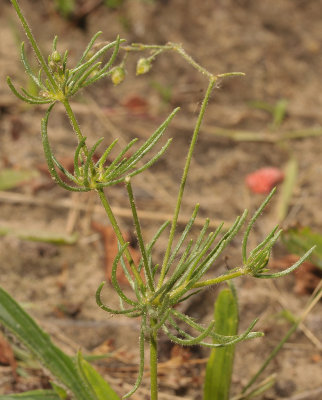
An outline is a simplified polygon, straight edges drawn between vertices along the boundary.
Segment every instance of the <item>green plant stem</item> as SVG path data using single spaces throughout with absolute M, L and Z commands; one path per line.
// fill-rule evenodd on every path
M 164 51 L 174 51 L 181 55 L 190 65 L 204 75 L 208 77 L 209 80 L 213 79 L 217 80 L 217 78 L 222 78 L 230 76 L 243 76 L 246 74 L 239 72 L 232 72 L 215 75 L 210 72 L 206 69 L 200 65 L 189 55 L 188 55 L 180 44 L 170 42 L 165 45 L 148 45 L 140 43 L 134 43 L 130 46 L 126 46 L 120 47 L 124 50 L 128 52 L 133 51 L 156 50 L 156 53 L 152 54 L 148 59 L 152 60 L 159 54 Z
M 214 75 L 201 66 L 189 55 L 188 55 L 180 44 L 170 42 L 165 45 L 149 45 L 138 43 L 134 43 L 130 46 L 125 46 L 121 48 L 126 51 L 136 51 L 153 50 L 157 50 L 157 53 L 153 54 L 149 59 L 154 59 L 156 55 L 157 55 L 163 51 L 167 50 L 171 50 L 175 51 L 179 54 L 193 67 L 206 76 L 210 79 L 214 79 Z
M 65 98 L 65 99 L 61 101 L 64 106 L 69 119 L 76 134 L 79 142 L 81 142 L 83 139 L 84 141 L 84 136 L 82 134 L 80 127 L 78 123 L 75 115 L 70 105 L 68 98 Z M 86 148 L 86 146 L 84 143 L 84 148 Z M 87 153 L 87 148 L 86 151 Z
M 89 154 L 88 149 L 85 142 L 85 139 L 81 131 L 80 127 L 78 123 L 75 115 L 70 105 L 69 101 L 67 97 L 65 97 L 61 102 L 64 106 L 68 117 L 75 133 L 76 133 L 78 140 L 78 142 L 84 141 L 84 144 L 81 149 L 81 153 L 83 157 L 84 163 L 86 163 L 86 158 Z M 91 159 L 90 161 L 90 167 L 94 166 L 93 165 L 93 163 Z
M 14 7 L 23 27 L 24 30 L 36 55 L 39 62 L 50 82 L 55 91 L 58 91 L 59 89 L 55 81 L 52 76 L 52 74 L 48 67 L 46 62 L 38 46 L 29 26 L 21 10 L 17 1 L 15 0 L 10 0 L 13 6 Z
M 240 268 L 236 271 L 237 270 L 228 273 L 219 277 L 199 282 L 195 283 L 192 287 L 193 289 L 212 285 L 216 284 L 233 279 L 240 276 L 246 275 L 248 272 L 244 268 Z
M 151 330 L 150 337 L 150 372 L 151 400 L 157 400 L 158 398 L 158 387 L 157 366 L 157 361 L 158 363 L 157 354 L 157 330 L 153 329 L 156 324 L 157 326 L 157 322 L 155 319 L 151 318 L 150 325 Z
M 172 222 L 167 249 L 165 255 L 162 267 L 159 281 L 158 288 L 160 288 L 164 280 L 167 268 L 167 264 L 169 259 L 174 238 L 175 232 L 177 226 L 177 222 L 181 206 L 183 194 L 188 174 L 193 152 L 196 144 L 201 125 L 208 103 L 211 93 L 214 87 L 216 80 L 215 76 L 210 78 L 208 86 L 198 117 L 195 127 L 187 157 L 179 190 L 176 206 Z
M 222 282 L 228 281 L 237 277 L 245 275 L 249 272 L 242 268 L 238 268 L 238 269 L 227 273 L 216 278 L 207 280 L 200 282 L 195 283 L 190 289 L 192 289 L 204 287 L 213 285 L 218 284 Z M 187 284 L 190 283 L 186 281 L 181 285 L 174 290 L 171 295 L 171 299 L 178 297 L 181 292 L 182 292 L 181 296 L 186 290 Z
M 183 46 L 174 43 L 170 43 L 173 49 L 174 50 L 182 56 L 187 62 L 204 75 L 207 76 L 210 80 L 216 79 L 213 74 L 212 74 L 204 68 L 199 65 L 190 55 L 188 55 L 182 47 Z
M 119 242 L 122 247 L 126 244 L 116 219 L 104 192 L 104 191 L 101 187 L 100 189 L 96 189 L 99 196 L 102 204 L 110 221 Z M 140 275 L 138 272 L 132 257 L 128 249 L 125 249 L 124 253 L 128 261 L 136 281 L 141 288 L 144 293 L 144 284 Z

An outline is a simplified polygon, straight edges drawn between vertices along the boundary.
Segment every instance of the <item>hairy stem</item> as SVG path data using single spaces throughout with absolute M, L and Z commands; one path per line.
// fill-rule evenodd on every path
M 158 387 L 157 366 L 157 330 L 152 328 L 154 328 L 156 324 L 157 326 L 157 321 L 151 318 L 150 325 L 151 330 L 150 337 L 150 372 L 151 394 L 151 400 L 157 400 L 158 398 Z
M 201 66 L 189 55 L 188 55 L 182 47 L 182 46 L 177 44 L 171 43 L 172 47 L 173 45 L 173 50 L 174 50 L 180 54 L 189 64 L 204 75 L 208 77 L 210 80 L 210 81 L 214 79 L 214 75 Z
M 228 272 L 227 274 L 219 276 L 219 277 L 199 282 L 195 283 L 192 288 L 198 288 L 212 285 L 216 284 L 233 279 L 237 277 L 245 275 L 248 273 L 245 269 L 241 268 L 240 268 L 236 271 Z
M 84 141 L 84 136 L 82 134 L 81 130 L 74 113 L 70 105 L 68 98 L 65 98 L 65 99 L 61 101 L 64 106 L 69 119 L 72 125 L 73 129 L 77 136 L 79 142 L 81 142 L 83 139 Z M 84 151 L 86 147 L 85 144 L 84 145 Z M 87 153 L 87 149 L 86 148 L 86 153 Z
M 107 199 L 103 189 L 99 188 L 100 189 L 96 189 L 100 198 L 100 199 L 108 217 L 116 235 L 119 242 L 121 246 L 125 246 L 126 242 L 123 237 L 123 236 L 113 212 Z M 124 252 L 136 281 L 143 291 L 144 293 L 144 284 L 140 275 L 138 272 L 132 257 L 127 247 Z
M 188 174 L 193 152 L 197 141 L 201 125 L 207 106 L 211 93 L 214 87 L 216 81 L 216 77 L 211 77 L 199 114 L 195 127 L 190 146 L 187 157 L 179 190 L 178 196 L 171 227 L 168 244 L 163 263 L 160 276 L 158 287 L 161 287 L 165 277 L 167 265 L 170 256 L 176 228 L 177 226 L 177 222 L 181 206 L 183 195 Z
M 210 286 L 236 278 L 247 274 L 247 271 L 243 268 L 238 268 L 224 275 L 219 276 L 215 278 L 195 283 L 193 286 L 191 286 L 189 290 L 192 289 L 200 288 Z M 187 293 L 187 286 L 189 282 L 190 281 L 185 281 L 182 285 L 178 286 L 175 290 L 174 289 L 171 295 L 171 299 L 177 298 L 182 296 L 186 291 Z

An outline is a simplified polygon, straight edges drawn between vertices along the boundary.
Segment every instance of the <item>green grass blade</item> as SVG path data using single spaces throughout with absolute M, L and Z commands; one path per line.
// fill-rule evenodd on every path
M 299 167 L 298 162 L 295 157 L 291 157 L 286 164 L 285 171 L 285 177 L 282 186 L 277 206 L 277 221 L 282 222 L 287 215 L 297 181 Z
M 312 231 L 309 227 L 303 226 L 305 227 L 294 227 L 282 232 L 282 241 L 290 253 L 300 256 L 314 246 L 316 246 L 310 257 L 311 262 L 313 263 L 321 269 L 322 269 L 322 235 L 317 231 Z M 1 181 L 1 173 L 0 175 L 0 183 Z M 1 188 L 1 182 L 0 185 Z
M 95 394 L 95 398 L 98 400 L 120 400 L 120 398 L 109 385 L 102 377 L 82 356 L 79 351 L 77 359 L 77 365 L 83 378 L 88 384 L 92 390 Z
M 11 168 L 2 168 L 0 172 L 0 190 L 8 190 L 16 187 L 20 185 L 25 182 L 29 181 L 34 178 L 38 176 L 38 172 L 35 170 L 30 170 L 24 169 L 20 170 Z
M 89 392 L 87 385 L 81 378 L 71 357 L 68 356 L 53 344 L 49 336 L 41 330 L 37 324 L 7 292 L 0 288 L 0 322 L 12 332 L 33 354 L 60 382 L 70 389 L 78 400 L 97 400 Z
M 235 345 L 213 349 L 207 364 L 204 391 L 204 400 L 229 400 L 229 392 L 233 367 Z M 214 319 L 215 317 L 215 327 L 216 333 L 224 335 L 236 335 L 238 330 L 238 309 L 237 298 L 231 289 L 226 289 L 221 291 L 215 304 Z
M 0 395 L 0 400 L 15 400 L 13 399 L 22 400 L 61 400 L 61 398 L 52 390 L 33 390 L 35 391 L 30 391 L 20 394 L 4 395 Z
M 53 382 L 50 382 L 53 389 L 56 395 L 58 395 L 59 399 L 64 400 L 68 400 L 68 394 L 64 388 L 60 386 Z

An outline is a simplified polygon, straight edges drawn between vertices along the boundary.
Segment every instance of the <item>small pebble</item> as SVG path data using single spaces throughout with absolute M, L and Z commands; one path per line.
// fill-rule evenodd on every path
M 296 384 L 291 380 L 284 380 L 280 381 L 277 381 L 274 387 L 276 394 L 277 395 L 281 397 L 289 397 L 296 389 Z

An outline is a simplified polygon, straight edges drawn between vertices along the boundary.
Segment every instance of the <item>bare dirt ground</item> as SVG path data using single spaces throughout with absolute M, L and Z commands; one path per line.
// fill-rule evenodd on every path
M 280 189 L 257 224 L 251 242 L 255 245 L 279 221 L 285 227 L 300 224 L 322 232 L 322 164 L 321 160 L 322 140 L 318 135 L 280 142 L 271 140 L 286 131 L 318 129 L 322 126 L 322 97 L 321 82 L 322 50 L 321 1 L 305 0 L 206 0 L 199 2 L 191 0 L 154 1 L 126 0 L 116 11 L 102 5 L 81 18 L 80 13 L 98 2 L 91 0 L 80 2 L 75 19 L 67 20 L 56 14 L 51 1 L 25 0 L 20 3 L 43 49 L 49 52 L 53 35 L 59 35 L 59 49 L 70 51 L 70 62 L 77 59 L 93 34 L 102 29 L 104 40 L 113 40 L 119 34 L 130 42 L 158 43 L 178 42 L 202 65 L 213 72 L 243 71 L 247 76 L 223 81 L 212 96 L 193 161 L 182 212 L 182 221 L 200 201 L 200 218 L 210 217 L 214 225 L 221 221 L 230 222 L 246 208 L 253 212 L 265 197 L 249 192 L 245 185 L 245 176 L 261 167 L 272 166 L 283 169 L 292 154 L 298 164 L 297 182 L 284 221 L 276 220 Z M 137 347 L 138 321 L 110 317 L 96 307 L 94 293 L 105 276 L 107 265 L 106 245 L 99 231 L 106 222 L 94 193 L 71 195 L 52 183 L 46 172 L 39 131 L 45 108 L 24 105 L 10 93 L 5 81 L 7 75 L 20 84 L 25 86 L 26 78 L 19 60 L 19 42 L 24 39 L 15 15 L 7 0 L 0 0 L 0 167 L 37 171 L 37 176 L 27 183 L 0 193 L 0 227 L 24 233 L 33 232 L 45 235 L 79 235 L 74 245 L 58 245 L 25 240 L 16 233 L 0 237 L 0 285 L 21 302 L 67 353 L 74 354 L 80 346 L 85 353 L 111 351 L 112 357 L 96 365 L 121 395 L 128 390 L 136 378 L 138 354 Z M 135 192 L 146 238 L 150 237 L 173 210 L 185 155 L 200 103 L 208 82 L 175 54 L 167 53 L 159 57 L 148 75 L 135 78 L 135 59 L 128 61 L 126 81 L 116 88 L 107 80 L 83 92 L 73 102 L 81 126 L 90 143 L 104 136 L 107 142 L 119 135 L 126 142 L 134 137 L 147 138 L 174 107 L 181 106 L 180 114 L 169 128 L 166 136 L 175 138 L 166 155 L 151 169 L 134 180 Z M 289 328 L 289 322 L 281 314 L 285 308 L 299 316 L 304 309 L 310 295 L 294 293 L 295 275 L 272 282 L 244 279 L 236 282 L 240 301 L 241 329 L 245 329 L 254 318 L 260 317 L 257 329 L 265 332 L 265 337 L 237 346 L 232 394 L 237 394 Z M 306 318 L 304 328 L 297 331 L 270 365 L 262 377 L 276 372 L 276 384 L 260 399 L 320 399 L 321 393 L 312 391 L 321 387 L 321 303 Z M 197 348 L 181 351 L 161 337 L 160 374 L 161 399 L 201 399 L 205 363 L 208 351 Z M 48 386 L 48 377 L 40 371 L 26 367 L 16 382 L 10 366 L 0 365 L 0 394 Z M 76 143 L 61 108 L 50 122 L 49 133 L 58 158 L 70 162 Z M 185 306 L 187 312 L 201 321 L 209 321 L 218 287 L 202 293 Z M 128 206 L 124 188 L 120 186 L 109 190 L 108 195 L 125 231 L 133 231 L 127 212 Z M 287 112 L 280 129 L 272 129 L 272 115 L 251 105 L 260 101 L 273 106 L 282 99 L 288 100 Z M 237 236 L 212 274 L 241 263 L 241 236 Z M 234 131 L 246 130 L 271 139 L 242 141 L 219 135 L 218 127 Z M 132 399 L 149 399 L 147 375 L 143 387 Z M 288 253 L 279 243 L 273 256 L 273 263 Z M 117 298 L 108 286 L 105 293 L 110 305 L 117 304 Z M 164 250 L 164 238 L 155 257 L 161 257 Z

